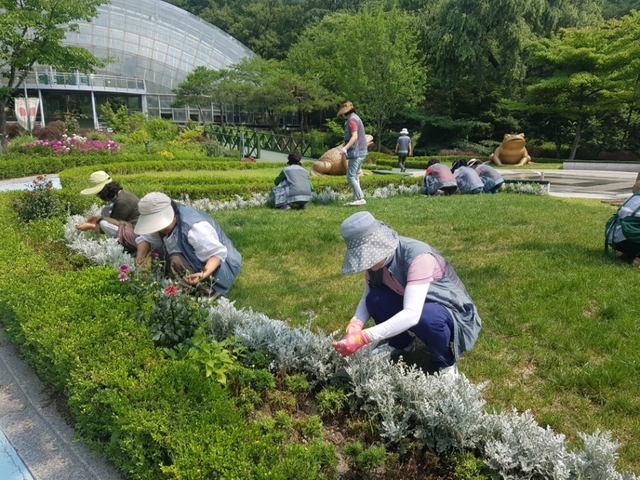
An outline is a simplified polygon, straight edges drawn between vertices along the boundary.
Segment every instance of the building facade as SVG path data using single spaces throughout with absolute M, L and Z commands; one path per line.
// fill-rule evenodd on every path
M 114 105 L 126 104 L 130 112 L 140 111 L 149 115 L 170 119 L 177 123 L 183 123 L 189 120 L 214 122 L 220 113 L 214 105 L 200 112 L 196 109 L 170 107 L 175 97 L 171 92 L 197 65 L 213 69 L 223 69 L 254 55 L 249 49 L 220 29 L 177 7 L 159 0 L 110 0 L 109 4 L 99 7 L 99 15 L 90 22 L 78 22 L 79 31 L 69 33 L 64 43 L 84 48 L 99 58 L 111 60 L 106 66 L 94 74 L 58 72 L 47 66 L 36 66 L 26 80 L 25 86 L 17 93 L 40 99 L 36 125 L 42 125 L 55 120 L 62 120 L 70 116 L 77 119 L 83 128 L 101 128 L 100 106 L 109 100 Z M 14 112 L 8 112 L 10 121 Z

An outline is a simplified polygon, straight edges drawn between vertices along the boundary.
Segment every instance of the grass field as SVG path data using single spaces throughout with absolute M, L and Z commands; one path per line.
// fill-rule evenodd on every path
M 599 201 L 505 194 L 493 195 L 438 197 L 412 196 L 368 200 L 366 209 L 404 235 L 425 241 L 446 255 L 476 302 L 484 325 L 476 346 L 460 361 L 460 368 L 473 382 L 489 382 L 486 392 L 489 409 L 531 409 L 540 425 L 548 425 L 574 440 L 576 431 L 612 430 L 615 439 L 622 442 L 620 468 L 640 471 L 640 386 L 637 380 L 640 373 L 640 303 L 637 297 L 638 269 L 619 261 L 613 254 L 603 254 L 603 227 L 614 208 Z M 244 256 L 243 269 L 229 296 L 240 307 L 246 307 L 296 325 L 308 325 L 328 332 L 343 328 L 355 309 L 362 290 L 362 275 L 341 276 L 340 269 L 345 248 L 338 229 L 343 219 L 356 211 L 340 205 L 312 206 L 306 211 L 279 211 L 260 208 L 214 214 Z

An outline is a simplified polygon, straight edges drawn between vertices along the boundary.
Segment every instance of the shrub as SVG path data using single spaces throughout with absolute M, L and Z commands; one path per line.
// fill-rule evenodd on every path
M 314 415 L 296 420 L 293 424 L 293 428 L 297 431 L 308 441 L 316 439 L 323 439 L 324 433 L 324 427 L 320 417 Z
M 322 416 L 334 416 L 342 410 L 346 404 L 347 400 L 347 396 L 344 391 L 333 386 L 329 386 L 322 389 L 316 396 L 317 407 L 319 412 Z
M 238 160 L 241 156 L 240 151 L 228 149 L 224 147 L 214 139 L 210 139 L 202 144 L 202 148 L 205 154 L 210 157 L 225 158 L 238 158 Z
M 46 176 L 38 176 L 33 181 L 29 188 L 20 195 L 14 202 L 14 207 L 20 219 L 24 222 L 29 222 L 36 219 L 48 218 L 61 215 L 62 213 L 58 200 L 54 193 L 52 181 L 47 179 Z
M 25 129 L 17 123 L 7 123 L 5 127 L 7 139 L 11 140 L 19 136 L 23 136 L 24 135 L 29 136 Z
M 309 389 L 310 385 L 305 376 L 300 374 L 295 375 L 286 376 L 284 381 L 288 390 L 295 394 L 300 393 L 306 393 Z
M 386 450 L 384 446 L 377 447 L 373 446 L 366 448 L 359 442 L 353 442 L 345 445 L 343 449 L 343 453 L 346 457 L 348 464 L 352 470 L 363 472 L 365 473 L 383 465 L 386 458 Z
M 150 119 L 144 124 L 144 128 L 150 135 L 151 139 L 159 141 L 169 141 L 174 139 L 178 132 L 178 127 L 169 120 L 155 117 Z
M 170 145 L 181 147 L 191 144 L 198 144 L 206 142 L 206 139 L 203 135 L 203 128 L 198 126 L 197 127 L 182 130 L 175 138 L 176 139 L 169 141 Z
M 44 127 L 38 126 L 34 127 L 32 131 L 33 136 L 40 140 L 50 140 L 50 141 L 63 139 L 62 138 L 65 132 L 65 126 L 63 122 L 59 121 L 51 122 Z

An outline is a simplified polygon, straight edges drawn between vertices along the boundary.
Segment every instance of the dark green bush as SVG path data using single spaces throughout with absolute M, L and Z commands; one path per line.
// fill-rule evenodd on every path
M 27 190 L 21 193 L 14 201 L 13 205 L 20 219 L 24 222 L 29 222 L 36 219 L 43 219 L 58 216 L 62 214 L 58 198 L 54 193 L 52 181 L 44 176 L 38 176 L 32 183 Z

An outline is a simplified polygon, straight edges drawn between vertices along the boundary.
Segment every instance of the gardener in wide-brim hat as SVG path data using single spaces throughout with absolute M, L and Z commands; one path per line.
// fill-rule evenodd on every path
M 87 231 L 92 230 L 116 238 L 126 251 L 133 254 L 136 250 L 135 235 L 133 229 L 139 217 L 138 206 L 138 197 L 132 193 L 125 190 L 104 171 L 96 171 L 91 174 L 89 178 L 90 187 L 83 189 L 80 193 L 84 195 L 96 195 L 103 201 L 110 204 L 103 208 L 100 216 L 92 217 L 77 225 L 76 228 L 81 231 Z
M 143 197 L 139 203 L 140 217 L 134 231 L 139 234 L 136 264 L 140 266 L 144 265 L 148 254 L 159 245 L 167 262 L 167 272 L 180 276 L 184 284 L 195 287 L 202 293 L 213 299 L 227 294 L 242 266 L 242 257 L 220 226 L 207 214 L 171 200 L 166 194 L 159 192 L 152 192 Z
M 396 354 L 412 351 L 414 336 L 428 345 L 431 367 L 442 374 L 457 375 L 456 363 L 462 354 L 473 346 L 481 328 L 481 320 L 474 304 L 462 283 L 447 260 L 436 250 L 424 242 L 400 236 L 385 223 L 377 220 L 368 212 L 362 211 L 351 216 L 342 223 L 340 230 L 347 247 L 341 271 L 346 274 L 365 272 L 364 291 L 355 313 L 347 327 L 345 336 L 334 344 L 334 348 L 343 355 L 351 355 L 367 344 L 388 341 L 387 345 L 374 350 Z M 365 330 L 364 326 L 371 317 L 376 325 Z
M 341 155 L 345 155 L 347 160 L 347 170 L 346 174 L 347 180 L 353 191 L 353 199 L 345 205 L 349 206 L 360 206 L 366 204 L 363 192 L 360 185 L 359 176 L 361 167 L 368 154 L 368 144 L 363 123 L 361 119 L 357 114 L 354 106 L 350 100 L 344 100 L 337 114 L 345 119 L 344 128 L 344 139 L 340 151 Z

